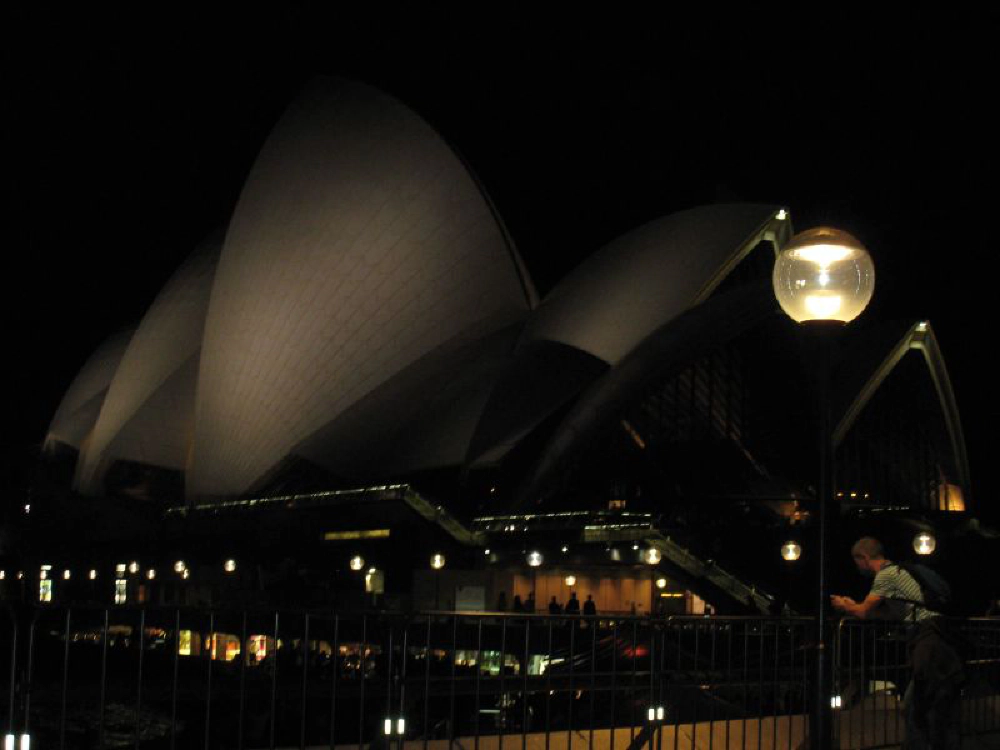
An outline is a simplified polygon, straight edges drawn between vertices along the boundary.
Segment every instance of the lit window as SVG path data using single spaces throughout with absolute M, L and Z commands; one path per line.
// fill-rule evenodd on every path
M 127 580 L 119 578 L 115 582 L 115 592 L 114 601 L 116 605 L 125 604 L 127 600 Z
M 125 575 L 127 566 L 123 563 L 120 563 L 115 566 L 116 573 L 119 577 Z
M 52 581 L 48 579 L 44 579 L 40 581 L 39 598 L 39 602 L 51 602 L 52 596 Z

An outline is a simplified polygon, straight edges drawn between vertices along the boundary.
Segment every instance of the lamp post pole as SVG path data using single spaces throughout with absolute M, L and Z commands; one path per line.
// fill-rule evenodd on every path
M 776 297 L 783 310 L 796 322 L 808 324 L 816 348 L 819 450 L 819 479 L 817 491 L 818 529 L 818 563 L 815 644 L 814 695 L 810 715 L 810 747 L 814 750 L 829 750 L 832 743 L 831 707 L 831 647 L 828 621 L 829 599 L 827 572 L 829 509 L 833 489 L 832 472 L 832 439 L 829 409 L 831 339 L 835 331 L 858 316 L 871 300 L 874 284 L 874 267 L 867 251 L 856 238 L 845 232 L 821 226 L 794 236 L 780 252 L 775 262 L 773 284 Z M 783 210 L 778 218 L 788 217 Z

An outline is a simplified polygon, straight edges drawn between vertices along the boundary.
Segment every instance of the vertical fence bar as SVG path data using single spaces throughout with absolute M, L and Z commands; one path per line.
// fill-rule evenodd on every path
M 749 681 L 749 622 L 745 619 L 742 623 L 743 627 L 743 662 L 742 679 L 743 695 L 742 730 L 741 734 L 742 750 L 746 750 L 747 720 L 749 705 L 748 687 Z
M 339 614 L 334 616 L 334 630 L 331 659 L 331 691 L 330 714 L 330 750 L 334 750 L 336 743 L 336 712 L 337 692 L 339 677 L 339 624 L 340 618 Z
M 310 650 L 309 647 L 310 615 L 305 612 L 304 617 L 302 644 L 302 659 L 303 663 L 302 668 L 302 702 L 300 718 L 300 750 L 305 750 L 306 742 L 307 705 L 308 691 L 308 666 Z
M 710 661 L 709 672 L 710 676 L 709 685 L 709 689 L 718 688 L 714 684 L 717 679 L 717 647 L 718 621 L 710 623 Z M 711 701 L 709 708 L 709 745 L 708 750 L 714 750 L 714 723 L 716 715 L 716 701 Z
M 427 615 L 425 643 L 424 695 L 423 730 L 423 750 L 428 749 L 430 731 L 429 720 L 430 694 L 430 675 L 431 641 L 432 615 Z
M 631 621 L 632 627 L 631 655 L 632 663 L 630 690 L 630 747 L 634 744 L 635 738 L 635 705 L 636 693 L 637 661 L 637 622 L 634 617 Z
M 29 625 L 28 636 L 28 648 L 25 677 L 24 717 L 22 730 L 24 734 L 29 734 L 30 730 L 30 714 L 31 696 L 33 685 L 34 649 L 35 643 L 35 635 L 37 620 L 37 612 Z
M 571 750 L 572 746 L 572 735 L 574 719 L 575 665 L 575 638 L 578 618 L 567 620 L 570 628 L 569 651 L 569 680 L 568 703 L 567 742 L 567 749 Z
M 694 648 L 692 670 L 692 683 L 696 678 L 700 668 L 700 634 L 701 628 L 699 622 L 694 622 Z M 696 736 L 696 731 L 698 719 L 698 701 L 695 697 L 693 708 L 691 723 L 692 724 L 691 743 L 692 750 L 695 748 Z M 696 694 L 697 689 L 697 685 L 692 684 L 692 693 Z
M 546 669 L 545 710 L 546 715 L 545 726 L 545 750 L 550 750 L 551 711 L 552 681 L 552 671 L 551 666 L 552 662 L 553 640 L 553 620 L 550 615 L 547 619 L 547 665 Z
M 616 706 L 617 690 L 617 666 L 619 646 L 618 627 L 618 620 L 612 621 L 612 634 L 611 641 L 612 645 L 611 658 L 611 683 L 610 706 L 611 721 L 610 734 L 609 750 L 615 750 L 615 738 L 617 726 Z
M 505 699 L 506 651 L 508 617 L 504 616 L 501 622 L 500 678 L 499 683 L 499 695 L 497 704 L 499 711 L 496 715 L 497 716 L 498 748 L 503 748 L 504 726 L 507 715 L 507 706 Z
M 772 749 L 777 750 L 778 738 L 778 715 L 779 693 L 779 671 L 780 649 L 780 620 L 772 620 L 771 623 L 774 628 L 774 645 L 773 660 L 774 664 L 773 673 L 772 704 Z
M 532 618 L 525 618 L 525 629 L 524 648 L 522 664 L 523 675 L 522 698 L 522 722 L 521 726 L 522 744 L 522 750 L 527 750 L 528 717 L 529 715 L 528 707 L 529 699 L 529 674 L 530 645 L 530 633 Z
M 12 628 L 11 647 L 10 685 L 9 694 L 8 727 L 7 734 L 14 734 L 15 728 L 15 707 L 16 685 L 16 675 L 18 644 L 19 624 L 17 620 L 17 616 L 12 610 L 10 616 Z
M 176 741 L 176 729 L 177 699 L 179 672 L 180 640 L 180 610 L 178 607 L 175 611 L 174 644 L 173 665 L 172 693 L 171 702 L 171 718 L 170 749 L 174 750 Z
M 456 676 L 457 646 L 457 635 L 459 618 L 458 615 L 451 614 L 453 626 L 452 631 L 451 665 L 450 669 L 451 677 L 450 684 L 449 707 L 449 750 L 453 749 L 456 734 L 455 717 Z M 478 656 L 477 658 L 477 668 L 478 666 Z
M 732 674 L 733 662 L 733 640 L 734 624 L 731 622 L 727 624 L 727 638 L 726 683 L 730 691 L 734 691 L 733 684 Z M 726 721 L 725 736 L 726 741 L 725 745 L 728 750 L 731 746 L 730 740 L 732 719 L 727 715 Z
M 405 720 L 405 698 L 407 674 L 407 664 L 408 642 L 409 631 L 408 622 L 404 620 L 403 625 L 403 636 L 401 646 L 401 658 L 399 684 L 399 716 Z M 400 735 L 398 741 L 400 750 L 404 747 L 405 731 L 403 733 L 397 732 Z
M 386 700 L 384 717 L 386 721 L 391 721 L 392 713 L 393 682 L 392 672 L 393 668 L 394 644 L 394 628 L 391 622 L 389 623 L 388 644 L 386 655 Z M 392 742 L 391 735 L 386 739 L 387 744 L 391 747 Z M 378 727 L 376 724 L 376 732 Z
M 141 699 L 143 672 L 144 650 L 145 618 L 146 610 L 142 607 L 140 615 L 138 643 L 139 651 L 138 658 L 135 711 L 134 744 L 136 750 L 139 750 L 141 739 Z
M 359 723 L 358 750 L 363 750 L 364 720 L 365 714 L 364 710 L 365 706 L 367 662 L 366 658 L 367 648 L 367 614 L 362 616 L 362 640 L 360 648 L 359 662 L 360 666 L 359 711 Z
M 212 677 L 214 657 L 217 645 L 215 630 L 215 624 L 214 611 L 210 611 L 209 616 L 209 642 L 206 684 L 205 734 L 204 734 L 205 750 L 209 750 L 210 746 L 210 733 L 212 690 Z
M 100 684 L 99 703 L 99 739 L 98 746 L 100 750 L 104 750 L 105 746 L 104 737 L 104 724 L 105 708 L 107 664 L 109 617 L 109 610 L 105 608 L 102 635 L 102 652 Z
M 764 666 L 765 662 L 764 643 L 765 641 L 764 632 L 766 625 L 766 621 L 762 619 L 757 619 L 755 631 L 759 641 L 758 648 L 758 662 L 757 666 L 758 680 L 757 741 L 757 749 L 761 748 L 763 735 L 762 727 L 764 684 Z
M 591 641 L 591 645 L 590 670 L 591 674 L 590 687 L 590 708 L 589 727 L 588 750 L 593 750 L 594 742 L 595 706 L 596 682 L 597 660 L 596 650 L 597 634 L 597 620 L 596 617 L 589 621 L 592 636 Z
M 269 746 L 270 750 L 275 750 L 277 717 L 276 710 L 277 686 L 277 677 L 278 669 L 280 613 L 276 610 L 274 614 L 273 641 L 273 652 L 271 682 L 270 709 Z M 362 681 L 362 690 L 364 685 Z
M 237 746 L 237 750 L 243 750 L 244 743 L 245 686 L 246 669 L 249 656 L 248 639 L 248 634 L 247 611 L 244 609 L 241 620 L 240 663 L 238 709 Z
M 475 750 L 479 750 L 480 728 L 480 688 L 483 655 L 482 652 L 482 634 L 483 620 L 479 617 L 477 631 L 477 653 L 475 677 L 474 730 L 474 746 Z
M 649 721 L 648 747 L 652 750 L 654 746 L 654 742 L 656 738 L 655 724 L 652 723 L 655 718 L 655 664 L 656 654 L 654 626 L 650 622 L 649 629 L 648 651 L 649 659 L 649 679 L 647 711 L 652 710 L 654 714 Z
M 60 750 L 64 750 L 65 746 L 65 738 L 68 684 L 69 668 L 69 651 L 71 620 L 71 609 L 67 608 L 66 614 L 64 632 L 64 652 L 63 675 L 61 697 L 60 722 L 60 737 L 59 744 Z

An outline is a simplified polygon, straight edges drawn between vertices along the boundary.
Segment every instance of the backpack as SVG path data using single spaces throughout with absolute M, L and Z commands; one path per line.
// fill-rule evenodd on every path
M 921 563 L 908 562 L 897 564 L 900 568 L 910 574 L 920 587 L 924 601 L 925 606 L 932 610 L 943 613 L 947 610 L 951 602 L 951 589 L 949 584 L 941 575 L 931 568 Z

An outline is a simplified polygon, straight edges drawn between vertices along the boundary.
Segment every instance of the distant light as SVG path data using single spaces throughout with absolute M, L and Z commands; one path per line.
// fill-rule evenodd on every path
M 355 571 L 359 571 L 363 569 L 365 564 L 365 560 L 361 556 L 357 555 L 352 557 L 349 564 L 351 570 Z
M 173 570 L 178 573 L 183 573 L 186 569 L 186 565 L 183 560 L 179 560 L 174 563 Z
M 561 547 L 561 552 L 563 553 L 567 553 L 569 549 L 568 546 L 565 545 Z
M 25 733 L 20 736 L 20 750 L 30 750 L 30 734 Z
M 655 565 L 659 563 L 662 557 L 660 550 L 654 547 L 649 547 L 644 554 L 644 559 L 647 564 Z
M 543 555 L 537 551 L 533 551 L 528 554 L 527 558 L 527 562 L 529 566 L 533 567 L 537 567 L 543 564 L 544 559 Z
M 137 573 L 139 570 L 139 563 L 136 561 L 132 561 L 128 567 L 129 572 L 133 574 Z
M 63 571 L 63 579 L 66 580 L 70 580 L 71 576 L 71 571 L 67 569 Z
M 367 575 L 373 575 L 376 573 L 377 569 L 374 567 L 370 567 L 368 570 Z
M 491 552 L 490 548 L 486 548 L 484 551 L 484 554 L 488 556 Z
M 43 568 L 40 572 L 39 579 L 44 581 L 48 579 L 48 570 L 47 570 Z
M 181 574 L 182 579 L 186 580 L 189 579 L 190 575 L 190 571 L 186 568 Z
M 40 566 L 41 570 L 46 571 L 51 571 L 53 566 L 49 564 L 44 564 Z
M 0 570 L 0 580 L 5 580 L 6 576 L 5 570 Z
M 7 750 L 15 750 L 15 739 L 16 739 L 14 734 L 8 734 L 5 736 L 4 749 Z
M 387 717 L 384 721 L 384 734 L 388 736 L 392 734 L 392 719 Z
M 916 329 L 917 331 L 922 332 L 926 331 L 928 327 L 928 323 L 926 321 L 922 321 L 917 324 Z
M 31 505 L 29 504 L 25 504 L 24 507 L 24 513 L 29 514 L 31 510 Z
M 228 573 L 235 572 L 236 568 L 236 561 L 233 559 L 227 559 L 224 564 L 224 570 Z
M 661 707 L 657 707 L 657 719 L 662 721 L 663 720 L 665 715 L 665 711 L 664 707 L 660 706 Z
M 632 548 L 634 551 L 638 551 L 639 549 L 639 544 L 635 543 Z
M 125 563 L 118 563 L 115 568 L 117 576 L 122 576 L 125 574 L 127 567 Z
M 96 580 L 97 576 L 97 570 L 93 569 L 92 568 L 89 572 L 89 579 L 92 580 Z
M 564 580 L 566 585 L 571 587 L 575 585 L 577 581 L 576 576 L 571 574 L 566 576 Z
M 652 722 L 655 721 L 655 708 L 651 707 L 648 710 L 648 721 Z
M 430 564 L 433 569 L 439 570 L 445 566 L 445 556 L 439 553 L 438 554 L 434 554 L 431 558 Z
M 936 539 L 931 533 L 924 532 L 915 536 L 913 543 L 914 550 L 920 555 L 929 555 L 933 553 L 936 548 Z
M 152 580 L 154 580 L 156 576 L 156 572 L 155 569 L 150 568 L 147 572 L 147 579 Z
M 783 559 L 790 562 L 798 560 L 800 558 L 802 550 L 801 546 L 796 541 L 789 541 L 781 546 L 781 555 Z
M 400 717 L 397 721 L 397 734 L 402 735 L 405 733 L 405 719 Z
M 23 578 L 23 571 L 18 571 L 17 574 L 17 578 L 18 580 L 22 580 Z
M 839 695 L 831 696 L 831 708 L 842 708 L 842 697 Z
M 776 220 L 782 221 L 786 219 L 788 215 L 787 211 L 784 209 L 780 209 L 776 215 Z
M 656 578 L 656 586 L 661 589 L 665 588 L 667 584 L 667 579 L 663 577 Z
M 615 561 L 621 561 L 621 555 L 620 550 L 616 547 L 611 547 L 609 551 L 610 558 Z

